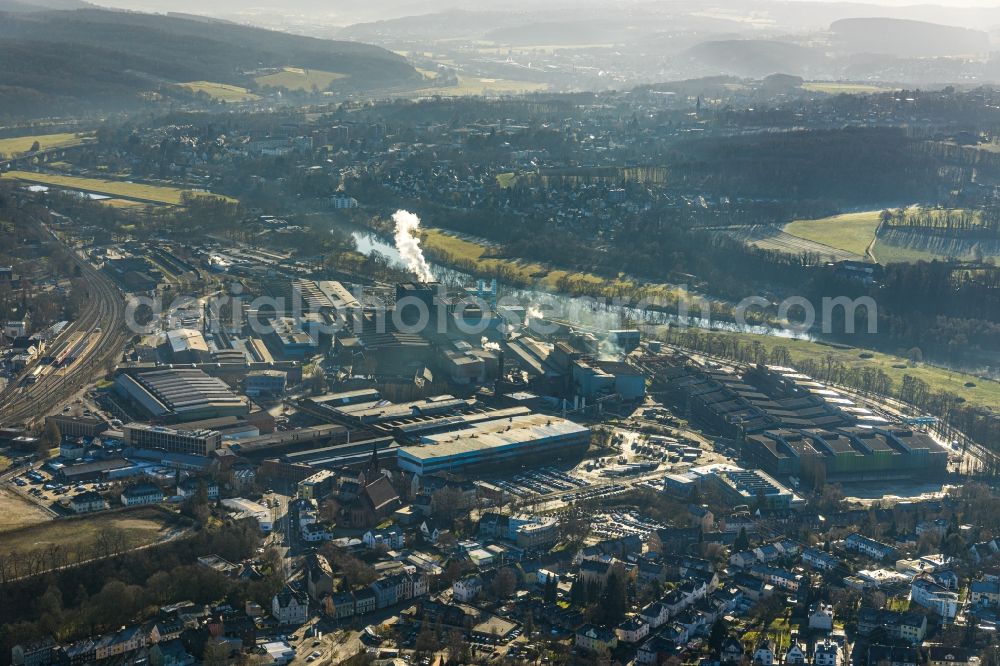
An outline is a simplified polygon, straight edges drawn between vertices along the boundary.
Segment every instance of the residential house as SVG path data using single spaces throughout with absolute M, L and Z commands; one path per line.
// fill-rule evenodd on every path
M 759 546 L 752 551 L 759 562 L 766 564 L 770 564 L 776 562 L 784 557 L 785 553 L 778 543 L 767 543 Z
M 467 603 L 475 599 L 483 591 L 483 581 L 478 575 L 470 575 L 453 582 L 452 588 L 453 592 L 453 598 L 456 602 Z
M 666 663 L 669 658 L 677 653 L 677 646 L 674 642 L 663 636 L 656 635 L 651 637 L 641 645 L 636 654 L 635 663 L 641 666 L 657 666 L 655 665 Z
M 54 654 L 56 648 L 56 644 L 52 637 L 47 637 L 28 643 L 19 644 L 14 646 L 11 651 L 11 663 L 15 666 L 49 666 L 52 662 Z
M 667 565 L 659 561 L 643 558 L 638 562 L 637 569 L 637 579 L 641 585 L 648 585 L 654 582 L 664 583 L 667 579 L 668 571 Z
M 100 511 L 108 508 L 108 504 L 104 498 L 98 493 L 94 491 L 86 491 L 76 495 L 70 499 L 70 507 L 73 512 L 79 514 Z
M 612 650 L 616 648 L 618 644 L 618 638 L 616 632 L 607 627 L 591 624 L 588 623 L 578 628 L 575 633 L 575 646 L 582 650 L 591 652 L 599 650 Z
M 640 611 L 639 615 L 643 620 L 647 622 L 652 629 L 656 629 L 663 625 L 669 620 L 670 616 L 669 611 L 665 605 L 657 601 L 646 606 Z
M 639 616 L 632 616 L 623 621 L 615 630 L 618 640 L 622 642 L 634 644 L 643 640 L 649 635 L 650 629 L 650 625 Z
M 741 640 L 737 637 L 729 634 L 723 641 L 720 651 L 720 662 L 723 664 L 739 664 L 743 661 L 744 655 L 744 648 Z
M 764 638 L 757 643 L 752 656 L 752 662 L 757 666 L 775 666 L 776 660 L 774 649 L 774 643 L 768 638 Z
M 370 587 L 354 592 L 355 608 L 356 615 L 363 615 L 377 610 L 377 601 L 375 593 Z
M 185 498 L 189 498 L 194 496 L 198 493 L 200 488 L 204 487 L 207 499 L 211 501 L 219 499 L 220 493 L 218 483 L 212 479 L 204 478 L 190 477 L 180 482 L 177 486 L 177 495 Z
M 754 552 L 755 551 L 748 550 L 744 551 L 740 551 L 732 554 L 729 560 L 732 565 L 742 569 L 748 568 L 757 562 L 757 558 Z
M 356 606 L 354 595 L 347 591 L 327 596 L 328 601 L 327 606 L 327 613 L 337 619 L 341 619 L 353 616 L 355 614 Z
M 821 602 L 817 602 L 810 610 L 809 621 L 809 628 L 828 632 L 833 630 L 834 610 L 832 605 Z
M 819 571 L 832 571 L 838 569 L 842 564 L 838 558 L 824 551 L 814 548 L 805 548 L 802 552 L 802 562 Z
M 959 599 L 958 594 L 940 585 L 928 575 L 922 575 L 915 578 L 911 585 L 911 600 L 916 603 L 936 613 L 946 622 L 950 622 L 954 619 L 958 612 Z
M 317 601 L 333 593 L 334 585 L 334 577 L 332 568 L 326 557 L 319 553 L 312 553 L 307 556 L 305 570 L 308 593 L 311 598 Z
M 692 525 L 697 527 L 704 532 L 710 531 L 714 525 L 715 519 L 713 512 L 705 505 L 701 505 L 689 504 L 687 508 L 689 520 Z
M 937 583 L 946 589 L 958 592 L 960 580 L 958 574 L 952 569 L 948 568 L 948 569 L 939 570 L 930 572 L 929 574 L 933 579 Z
M 761 579 L 777 588 L 793 592 L 798 590 L 802 580 L 802 576 L 782 568 L 776 567 L 770 567 L 759 564 L 752 567 L 749 572 L 751 575 Z
M 376 599 L 376 607 L 381 610 L 395 604 L 403 598 L 402 589 L 404 582 L 405 574 L 394 574 L 372 582 L 369 588 L 374 592 Z
M 984 542 L 976 543 L 969 547 L 969 552 L 970 557 L 976 564 L 992 559 L 1000 550 L 1000 545 L 998 545 L 996 539 Z
M 362 540 L 368 549 L 376 550 L 380 549 L 397 550 L 403 548 L 405 544 L 405 540 L 403 530 L 397 525 L 393 525 L 387 528 L 376 530 L 369 530 L 363 535 Z
M 586 560 L 580 564 L 579 575 L 585 585 L 589 585 L 595 581 L 599 586 L 603 586 L 611 572 L 614 565 L 614 561 L 596 560 Z
M 877 630 L 882 629 L 890 639 L 906 642 L 913 645 L 919 645 L 924 640 L 927 629 L 927 619 L 925 615 L 919 613 L 861 608 L 858 614 L 858 633 L 863 636 L 868 636 Z
M 331 526 L 326 523 L 314 522 L 316 523 L 308 523 L 301 525 L 300 530 L 301 537 L 304 541 L 312 543 L 327 541 L 332 539 Z
M 309 605 L 308 598 L 305 594 L 299 592 L 287 586 L 272 597 L 272 615 L 280 625 L 292 625 L 297 626 L 306 622 L 309 614 L 308 609 Z
M 114 633 L 101 636 L 95 643 L 94 652 L 94 658 L 97 662 L 129 654 L 147 646 L 147 635 L 139 625 L 124 628 Z
M 814 666 L 840 666 L 841 660 L 841 655 L 840 646 L 827 638 L 816 643 L 813 654 L 813 662 Z
M 949 526 L 949 522 L 943 518 L 933 519 L 935 520 L 920 521 L 915 527 L 914 532 L 919 537 L 928 534 L 933 534 L 939 538 L 944 536 Z
M 785 655 L 784 662 L 785 666 L 804 666 L 807 661 L 807 656 L 806 652 L 803 648 L 797 641 L 793 640 Z
M 443 535 L 449 533 L 449 530 L 443 529 L 436 524 L 437 523 L 429 518 L 422 521 L 419 526 L 419 530 L 424 539 L 434 544 L 437 544 Z
M 969 599 L 972 604 L 981 606 L 994 607 L 1000 605 L 1000 581 L 996 580 L 977 580 L 971 582 L 969 586 Z
M 972 649 L 941 645 L 932 645 L 927 647 L 927 666 L 978 666 L 980 659 Z
M 848 536 L 843 542 L 846 550 L 859 553 L 877 561 L 881 561 L 896 556 L 897 551 L 895 547 L 880 542 L 855 532 Z
M 122 505 L 127 507 L 152 504 L 157 504 L 163 501 L 163 493 L 160 488 L 152 484 L 145 483 L 131 486 L 122 491 L 120 497 Z

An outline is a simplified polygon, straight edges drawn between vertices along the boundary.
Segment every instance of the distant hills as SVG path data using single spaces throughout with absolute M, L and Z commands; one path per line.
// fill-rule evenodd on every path
M 853 53 L 885 54 L 900 57 L 923 57 L 960 55 L 984 53 L 990 51 L 990 39 L 988 34 L 982 31 L 927 22 L 894 18 L 852 18 L 834 21 L 829 29 L 833 46 L 842 51 Z
M 727 74 L 757 78 L 777 72 L 783 72 L 800 76 L 812 74 L 825 63 L 826 59 L 823 53 L 814 49 L 783 41 L 745 39 L 747 40 L 722 40 L 703 42 L 688 50 L 687 55 L 704 67 Z
M 316 39 L 211 20 L 85 8 L 66 11 L 47 10 L 46 6 L 76 4 L 72 0 L 21 0 L 0 0 L 0 51 L 0 112 L 12 115 L 88 107 L 106 109 L 138 103 L 142 93 L 159 90 L 165 84 L 193 81 L 208 81 L 253 87 L 253 71 L 287 66 L 346 74 L 337 85 L 353 90 L 374 90 L 418 82 L 419 74 L 401 57 L 379 47 L 357 43 Z

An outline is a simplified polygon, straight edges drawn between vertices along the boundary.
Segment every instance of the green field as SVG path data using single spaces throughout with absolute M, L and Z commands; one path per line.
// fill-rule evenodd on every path
M 899 387 L 905 374 L 926 381 L 932 391 L 947 391 L 965 399 L 968 404 L 995 409 L 1000 405 L 1000 382 L 990 380 L 921 363 L 912 368 L 906 359 L 897 356 L 855 348 L 844 349 L 810 341 L 778 338 L 772 336 L 712 331 L 711 335 L 729 339 L 737 339 L 743 343 L 758 342 L 769 352 L 776 347 L 783 346 L 788 350 L 794 362 L 808 359 L 821 364 L 828 355 L 848 367 L 870 367 L 881 368 L 893 381 L 895 387 Z M 966 387 L 965 383 L 974 383 L 974 387 Z M 873 358 L 860 358 L 862 353 Z M 707 330 L 700 333 L 708 334 Z
M 547 84 L 519 80 L 469 77 L 458 75 L 458 86 L 435 86 L 418 89 L 412 92 L 411 96 L 431 96 L 435 95 L 444 97 L 507 94 L 527 93 L 547 90 Z
M 195 81 L 179 84 L 179 86 L 187 89 L 194 93 L 203 92 L 216 100 L 228 102 L 244 102 L 257 100 L 261 98 L 245 88 L 227 84 L 205 81 Z
M 894 245 L 889 245 L 880 238 L 874 249 L 874 253 L 877 260 L 880 264 L 901 263 L 915 263 L 919 261 L 931 261 L 937 259 L 946 259 L 947 257 L 934 252 L 910 248 Z
M 784 232 L 804 239 L 863 256 L 874 238 L 879 222 L 880 211 L 865 211 L 863 212 L 842 214 L 814 220 L 796 220 L 784 226 Z
M 837 82 L 816 81 L 818 82 L 806 82 L 801 85 L 801 89 L 813 92 L 818 92 L 830 94 L 868 94 L 888 91 L 894 89 L 874 85 Z
M 79 145 L 94 136 L 90 133 L 58 133 L 54 134 L 39 135 L 9 138 L 0 138 L 0 155 L 11 156 L 21 153 L 28 152 L 37 140 L 41 150 L 68 147 Z
M 325 71 L 286 67 L 282 71 L 271 74 L 256 77 L 255 82 L 260 86 L 266 86 L 291 90 L 311 91 L 315 88 L 320 91 L 327 90 L 332 83 L 340 79 L 346 78 L 346 74 Z
M 103 179 L 20 171 L 11 171 L 3 174 L 2 178 L 12 178 L 26 182 L 64 188 L 105 195 L 120 199 L 180 206 L 184 189 L 166 186 L 160 186 Z M 197 193 L 208 195 L 210 193 Z

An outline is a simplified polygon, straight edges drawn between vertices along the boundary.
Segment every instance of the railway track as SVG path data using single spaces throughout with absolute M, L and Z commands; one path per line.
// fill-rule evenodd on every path
M 108 362 L 117 357 L 127 340 L 125 321 L 126 305 L 122 293 L 109 278 L 79 256 L 71 248 L 67 248 L 71 256 L 91 290 L 89 299 L 91 304 L 66 331 L 64 339 L 69 340 L 71 333 L 80 332 L 89 337 L 99 334 L 82 355 L 67 368 L 64 374 L 50 373 L 32 385 L 15 385 L 0 394 L 0 422 L 4 425 L 32 425 L 84 387 Z M 62 243 L 53 233 L 54 242 Z M 46 233 L 52 233 L 41 224 Z

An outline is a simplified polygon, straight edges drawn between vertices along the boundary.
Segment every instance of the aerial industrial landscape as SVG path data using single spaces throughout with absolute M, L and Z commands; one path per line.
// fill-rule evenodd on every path
M 689 666 L 1000 666 L 1000 102 L 1000 9 L 792 1 L 497 3 L 457 10 L 446 5 L 322 6 L 307 0 L 271 5 L 0 0 L 0 502 L 0 664 L 43 666 L 618 664 Z

